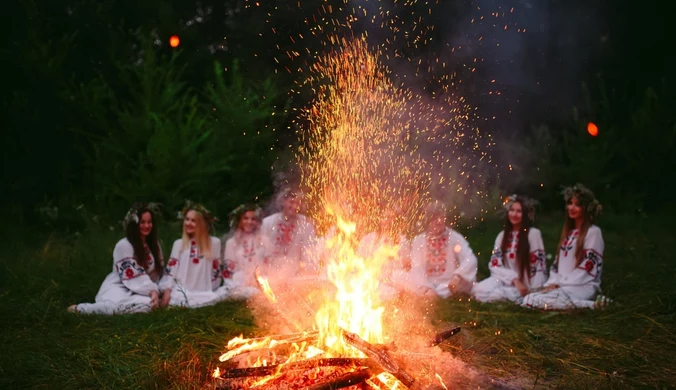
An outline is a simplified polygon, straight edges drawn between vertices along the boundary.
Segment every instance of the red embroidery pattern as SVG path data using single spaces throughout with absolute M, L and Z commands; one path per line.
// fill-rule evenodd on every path
M 596 281 L 600 281 L 602 271 L 603 263 L 601 254 L 592 249 L 587 249 L 584 253 L 584 258 L 579 267 L 578 268 L 583 270 L 587 272 Z
M 250 263 L 252 262 L 252 258 L 255 256 L 256 252 L 254 244 L 255 239 L 251 238 L 252 239 L 243 239 L 242 241 L 243 257 Z
M 192 263 L 195 264 L 199 264 L 200 260 L 203 256 L 198 248 L 195 240 L 191 240 L 190 253 L 190 258 L 192 258 Z
M 564 257 L 568 257 L 568 252 L 574 248 L 575 242 L 576 241 L 579 234 L 579 232 L 577 229 L 573 229 L 569 234 L 563 244 L 560 250 L 564 252 Z
M 433 236 L 428 234 L 426 238 L 427 249 L 426 252 L 427 256 L 426 263 L 426 276 L 442 276 L 446 271 L 447 262 L 448 236 L 444 231 L 441 236 Z
M 277 233 L 275 241 L 275 245 L 279 253 L 286 253 L 289 247 L 292 242 L 295 231 L 296 225 L 294 222 L 289 222 L 282 219 L 277 226 Z

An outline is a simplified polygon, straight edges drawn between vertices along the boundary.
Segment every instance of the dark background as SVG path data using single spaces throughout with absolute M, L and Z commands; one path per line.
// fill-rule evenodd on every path
M 291 92 L 315 51 L 327 50 L 326 40 L 307 31 L 317 18 L 344 18 L 360 5 L 372 12 L 383 6 L 410 34 L 387 48 L 406 57 L 387 61 L 396 79 L 407 75 L 408 85 L 422 94 L 433 92 L 433 80 L 455 72 L 457 81 L 454 91 L 478 109 L 477 127 L 493 137 L 490 186 L 503 194 L 520 191 L 540 199 L 544 207 L 560 207 L 559 186 L 582 181 L 594 190 L 607 208 L 629 212 L 653 212 L 670 207 L 676 139 L 673 37 L 666 11 L 655 2 L 558 0 L 446 1 L 431 7 L 422 3 L 404 7 L 387 2 L 332 1 L 332 13 L 318 0 L 301 2 L 271 1 L 144 1 L 37 0 L 8 3 L 5 11 L 7 31 L 0 45 L 3 61 L 3 208 L 15 218 L 30 224 L 57 209 L 62 217 L 86 207 L 92 213 L 118 218 L 133 199 L 157 200 L 174 209 L 186 198 L 206 202 L 223 215 L 241 202 L 265 198 L 273 193 L 274 176 L 287 165 L 296 139 L 295 109 L 309 104 L 311 94 Z M 371 43 L 383 43 L 392 33 L 363 18 L 352 23 L 354 33 L 368 30 Z M 433 39 L 416 47 L 406 44 L 418 31 Z M 433 66 L 416 73 L 416 61 L 434 64 L 437 57 L 448 67 Z M 585 130 L 589 120 L 599 125 L 599 136 L 591 137 Z M 177 34 L 182 42 L 177 49 L 169 47 L 169 36 Z M 284 53 L 294 49 L 300 56 L 291 59 Z

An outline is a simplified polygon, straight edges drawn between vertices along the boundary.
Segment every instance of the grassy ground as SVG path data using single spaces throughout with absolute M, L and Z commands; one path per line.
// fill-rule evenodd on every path
M 0 388 L 197 388 L 204 384 L 224 344 L 233 336 L 257 334 L 253 316 L 243 303 L 224 302 L 214 306 L 195 310 L 176 309 L 148 314 L 110 317 L 73 315 L 64 310 L 69 304 L 93 300 L 100 283 L 111 268 L 111 250 L 121 233 L 101 228 L 91 228 L 81 234 L 41 233 L 19 229 L 6 232 L 0 277 L 0 346 Z M 525 378 L 527 388 L 668 388 L 676 385 L 676 370 L 669 356 L 676 347 L 674 267 L 672 217 L 624 217 L 608 216 L 600 221 L 606 243 L 603 283 L 604 292 L 620 304 L 606 310 L 560 313 L 531 311 L 505 304 L 484 304 L 456 300 L 438 303 L 434 320 L 440 327 L 455 324 L 463 325 L 463 331 L 442 346 L 465 361 L 495 376 L 505 378 Z M 488 274 L 486 265 L 499 222 L 492 221 L 469 231 L 469 240 L 480 259 L 480 280 Z M 557 242 L 562 215 L 539 220 L 547 249 L 551 251 Z M 178 227 L 163 230 L 166 247 Z

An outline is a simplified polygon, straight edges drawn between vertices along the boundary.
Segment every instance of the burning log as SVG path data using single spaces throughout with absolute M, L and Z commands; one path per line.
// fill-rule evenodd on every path
M 343 375 L 328 382 L 316 384 L 306 387 L 302 390 L 331 390 L 343 388 L 356 385 L 361 383 L 373 376 L 372 369 L 367 368 L 357 371 L 348 373 Z
M 305 370 L 317 367 L 327 367 L 331 366 L 340 367 L 365 367 L 373 369 L 380 367 L 370 359 L 358 358 L 323 358 L 321 359 L 309 359 L 290 363 L 260 367 L 256 367 L 236 369 L 230 369 L 223 371 L 218 378 L 224 379 L 229 378 L 254 377 L 274 375 L 281 366 L 286 370 Z
M 296 343 L 315 341 L 319 335 L 319 331 L 307 331 L 288 334 L 274 335 L 262 337 L 238 340 L 237 342 L 230 342 L 227 349 L 233 349 L 249 343 L 260 343 L 269 340 L 275 340 L 276 345 Z M 264 347 L 269 349 L 269 346 Z
M 441 332 L 436 334 L 435 336 L 428 344 L 429 347 L 433 347 L 438 345 L 449 338 L 456 334 L 460 332 L 461 328 L 460 327 L 456 327 Z
M 415 379 L 400 367 L 397 363 L 388 353 L 388 352 L 373 345 L 362 339 L 356 334 L 343 330 L 342 334 L 344 339 L 352 346 L 358 349 L 380 366 L 383 370 L 391 374 L 400 381 L 407 387 L 415 389 L 414 385 Z

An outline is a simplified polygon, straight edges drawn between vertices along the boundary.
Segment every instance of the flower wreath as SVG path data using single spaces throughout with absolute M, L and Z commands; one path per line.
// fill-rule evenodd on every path
M 184 207 L 178 215 L 178 219 L 184 219 L 187 214 L 191 209 L 197 212 L 203 217 L 209 228 L 212 228 L 215 223 L 218 219 L 214 216 L 213 216 L 209 210 L 205 208 L 202 204 L 196 203 L 189 200 L 186 200 Z
M 124 218 L 123 223 L 125 227 L 131 223 L 138 224 L 139 222 L 139 211 L 143 209 L 148 209 L 156 216 L 160 213 L 161 209 L 161 204 L 159 203 L 151 202 L 147 203 L 143 202 L 135 202 L 128 211 Z
M 230 229 L 236 229 L 238 222 L 244 214 L 248 211 L 254 211 L 256 217 L 259 221 L 262 220 L 262 209 L 256 204 L 241 204 L 237 207 L 228 214 L 229 221 L 229 225 Z
M 581 183 L 578 183 L 571 187 L 564 187 L 562 193 L 567 204 L 573 197 L 577 198 L 580 205 L 585 211 L 585 212 L 592 220 L 601 214 L 602 210 L 602 206 L 598 200 L 595 197 L 594 193 Z
M 539 202 L 534 199 L 523 196 L 522 195 L 512 194 L 507 197 L 503 203 L 503 208 L 499 212 L 501 215 L 508 212 L 511 207 L 517 200 L 520 201 L 524 209 L 523 212 L 526 213 L 531 221 L 535 221 L 535 209 Z

